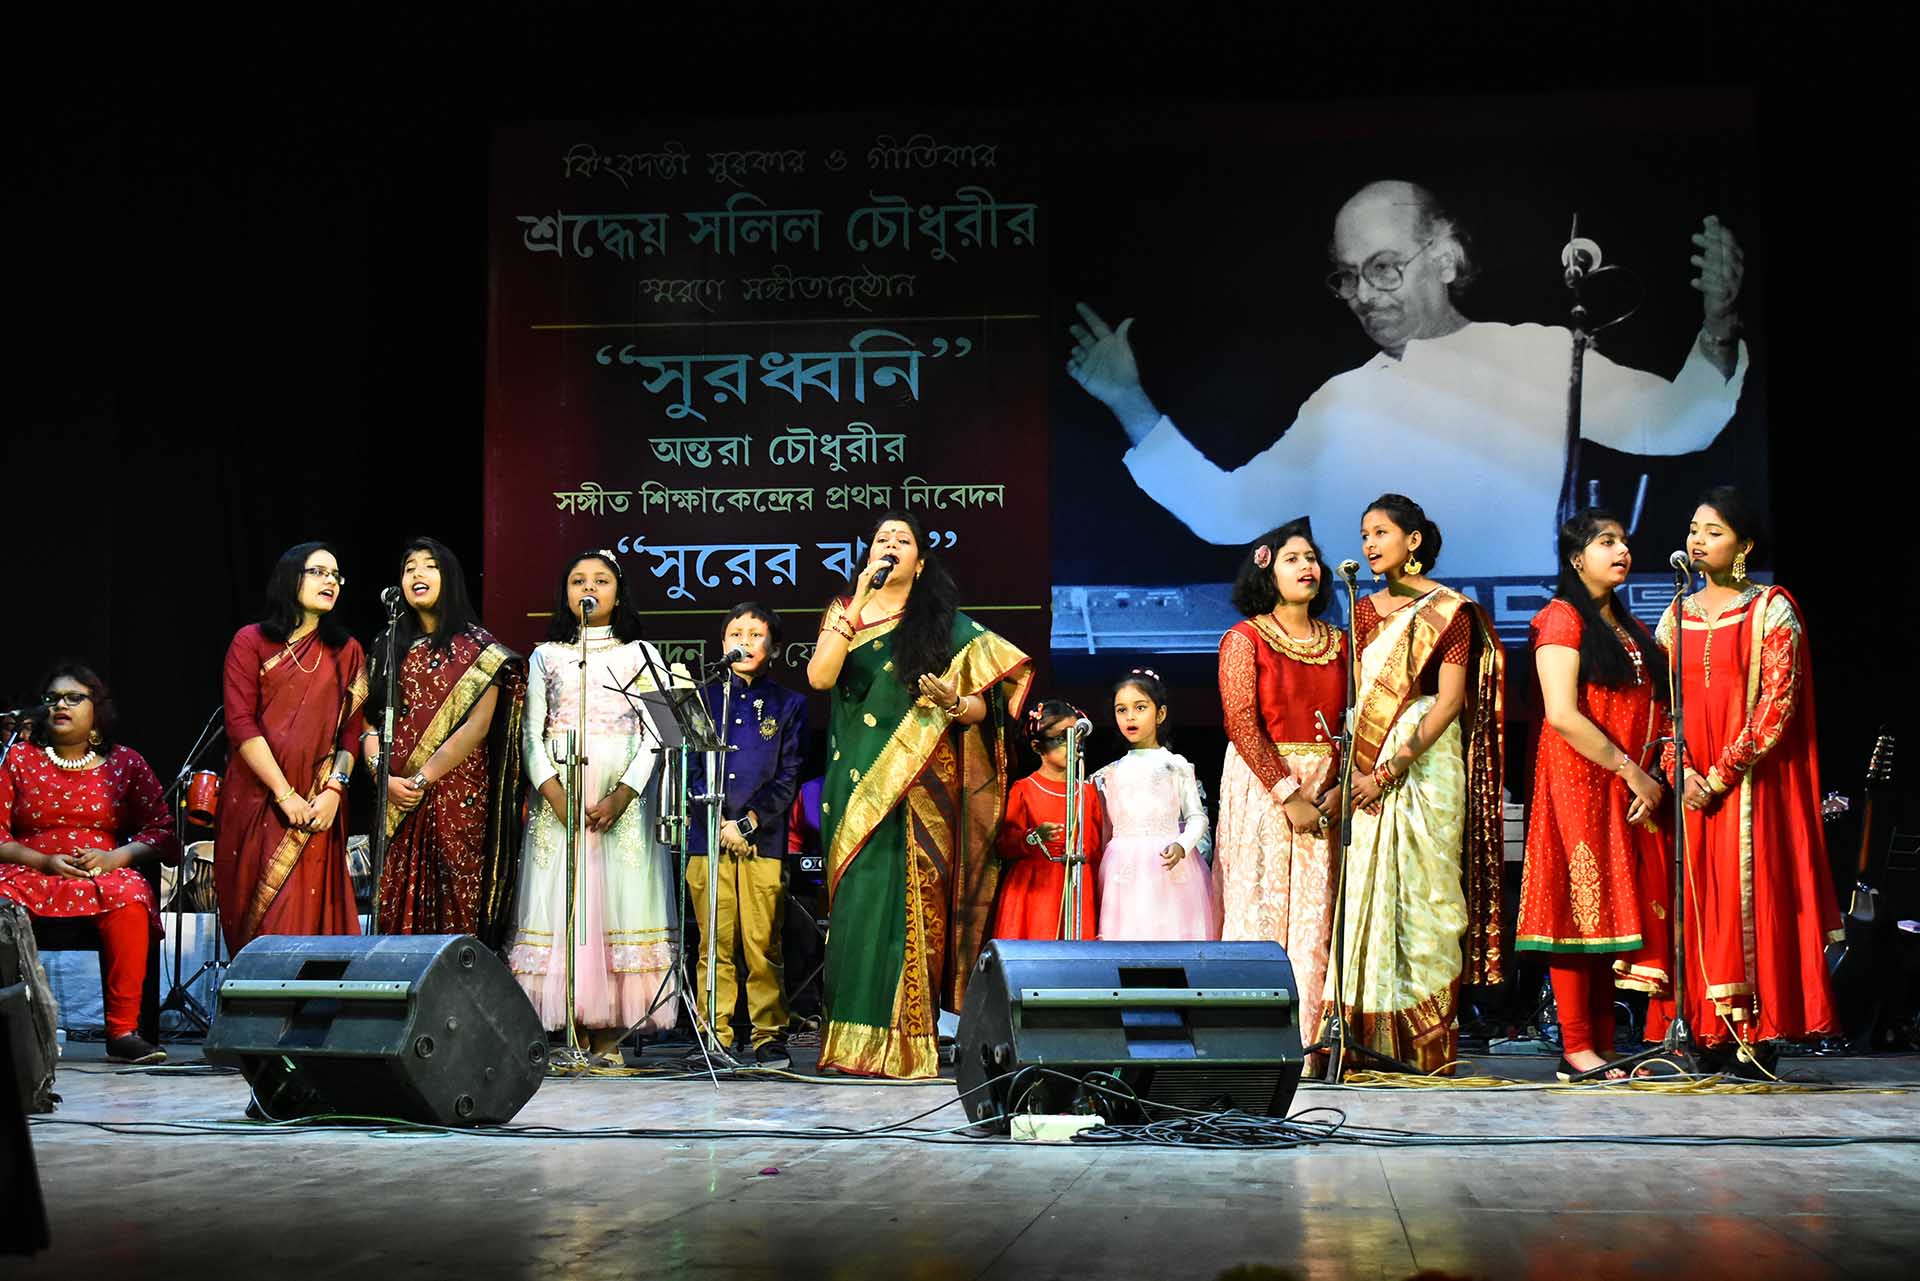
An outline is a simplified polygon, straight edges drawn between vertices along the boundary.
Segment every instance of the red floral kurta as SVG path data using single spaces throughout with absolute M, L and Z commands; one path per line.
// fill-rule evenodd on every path
M 10 751 L 0 771 L 0 841 L 16 841 L 42 854 L 69 854 L 84 850 L 108 851 L 133 842 L 153 846 L 167 863 L 178 865 L 180 855 L 159 782 L 144 759 L 129 747 L 114 746 L 100 765 L 88 770 L 66 770 L 55 765 L 42 747 L 22 744 Z M 158 909 L 150 882 L 134 867 L 116 869 L 86 879 L 39 872 L 15 863 L 0 864 L 0 896 L 21 903 L 34 915 L 53 917 L 93 916 L 134 904 L 144 907 L 158 926 Z
M 1064 782 L 1046 779 L 1037 772 L 1015 783 L 1009 790 L 1007 806 L 996 846 L 1003 865 L 992 934 L 996 938 L 1055 940 L 1063 937 L 1060 918 L 1067 866 L 1059 860 L 1065 853 L 1066 791 Z M 1082 868 L 1081 938 L 1095 938 L 1098 924 L 1096 897 L 1103 812 L 1098 790 L 1090 782 L 1082 784 L 1082 850 L 1089 860 Z M 1062 831 L 1042 847 L 1026 844 L 1026 833 L 1044 823 L 1062 824 Z
M 1679 631 L 1684 665 L 1684 708 L 1689 761 L 1718 795 L 1704 811 L 1686 811 L 1686 853 L 1691 875 L 1686 933 L 1688 1019 L 1694 1035 L 1705 1043 L 1811 1037 L 1837 1028 L 1823 948 L 1840 928 L 1821 820 L 1812 684 L 1799 610 L 1784 589 L 1751 586 L 1709 622 L 1695 598 L 1687 598 Z M 1648 1013 L 1648 1038 L 1662 1036 L 1671 1006 L 1656 1000 Z M 1671 646 L 1676 617 L 1670 608 L 1660 624 L 1660 642 Z M 1663 757 L 1671 770 L 1671 746 Z
M 1651 937 L 1665 945 L 1664 904 L 1649 898 L 1642 886 L 1664 885 L 1667 850 L 1655 824 L 1630 825 L 1625 818 L 1633 797 L 1624 779 L 1576 752 L 1561 735 L 1544 723 L 1540 728 L 1516 940 L 1518 950 L 1599 953 L 1631 953 Z M 1616 746 L 1646 766 L 1652 759 L 1649 742 L 1655 737 L 1653 685 L 1664 665 L 1664 655 L 1642 656 L 1630 636 L 1621 635 L 1630 656 L 1642 659 L 1641 678 L 1634 684 L 1614 689 L 1582 681 L 1578 687 L 1578 708 Z M 1578 651 L 1585 625 L 1576 607 L 1564 600 L 1551 601 L 1532 621 L 1534 648 L 1557 646 Z M 1664 960 L 1654 960 L 1658 974 L 1635 974 L 1648 985 L 1665 977 Z

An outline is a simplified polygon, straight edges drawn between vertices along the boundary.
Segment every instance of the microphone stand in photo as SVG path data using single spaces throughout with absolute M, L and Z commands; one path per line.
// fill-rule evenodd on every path
M 718 850 L 725 797 L 725 754 L 735 749 L 726 743 L 723 726 L 730 722 L 731 673 L 727 663 L 721 663 L 722 715 L 717 726 L 701 694 L 702 686 L 664 669 L 651 652 L 643 649 L 643 669 L 632 679 L 649 678 L 652 689 L 634 690 L 632 681 L 615 689 L 654 731 L 668 763 L 662 778 L 658 837 L 676 857 L 680 875 L 675 887 L 680 941 L 685 940 L 686 876 L 691 857 L 690 823 L 702 821 L 708 858 L 707 894 L 703 912 L 702 942 L 712 1018 L 702 1014 L 697 989 L 687 971 L 684 946 L 675 942 L 674 985 L 662 989 L 635 1027 L 645 1023 L 659 1005 L 677 991 L 694 994 L 687 1004 L 696 1031 L 695 1041 L 710 1078 L 717 1088 L 719 1067 L 740 1067 L 719 1039 L 720 1016 L 717 983 Z M 692 757 L 696 751 L 704 757 L 705 787 L 700 795 L 691 795 Z M 694 805 L 705 808 L 698 821 L 692 813 Z
M 1339 1084 L 1350 1060 L 1370 1069 L 1413 1075 L 1419 1074 L 1415 1067 L 1357 1042 L 1346 1014 L 1345 961 L 1345 930 L 1347 914 L 1346 874 L 1353 829 L 1353 733 L 1359 702 L 1357 659 L 1358 645 L 1354 630 L 1358 562 L 1344 561 L 1338 568 L 1347 596 L 1347 698 L 1342 733 L 1335 733 L 1321 712 L 1314 713 L 1321 731 L 1341 755 L 1341 802 L 1337 841 L 1329 841 L 1337 866 L 1328 977 L 1334 998 L 1324 1006 L 1316 1041 L 1302 1050 L 1303 1057 L 1323 1052 L 1327 1055 L 1326 1082 Z
M 183 918 L 187 904 L 187 890 L 193 869 L 187 854 L 187 786 L 200 755 L 224 735 L 223 708 L 217 707 L 202 727 L 162 800 L 173 812 L 176 841 L 182 851 L 182 861 L 170 903 L 161 903 L 162 910 L 170 908 L 175 918 L 172 933 L 172 983 L 158 1005 L 158 1014 L 178 1013 L 203 1036 L 210 1028 L 213 1015 L 192 994 L 192 988 L 207 971 L 224 968 L 226 961 L 221 957 L 222 943 L 215 911 L 216 926 L 212 933 L 213 955 L 190 976 L 182 980 Z
M 390 587 L 382 590 L 381 598 L 387 610 L 388 620 L 381 657 L 383 706 L 378 734 L 378 754 L 374 780 L 375 792 L 374 819 L 371 832 L 369 869 L 373 881 L 370 899 L 371 932 L 378 932 L 380 925 L 380 899 L 384 862 L 389 844 L 387 817 L 390 803 L 389 788 L 392 771 L 392 752 L 397 682 L 397 622 L 404 604 L 398 588 Z
M 1686 1015 L 1687 974 L 1684 935 L 1686 923 L 1686 837 L 1685 780 L 1688 758 L 1685 731 L 1683 676 L 1683 601 L 1692 581 L 1694 565 L 1684 554 L 1676 554 L 1670 561 L 1677 577 L 1672 608 L 1675 620 L 1669 663 L 1672 735 L 1654 739 L 1650 746 L 1673 743 L 1675 766 L 1672 782 L 1674 824 L 1669 914 L 1672 930 L 1671 990 L 1674 1010 L 1662 1041 L 1572 1078 L 1576 1081 L 1598 1079 L 1611 1070 L 1625 1070 L 1631 1079 L 1635 1067 L 1653 1060 L 1670 1062 L 1686 1075 L 1699 1075 L 1701 1068 Z

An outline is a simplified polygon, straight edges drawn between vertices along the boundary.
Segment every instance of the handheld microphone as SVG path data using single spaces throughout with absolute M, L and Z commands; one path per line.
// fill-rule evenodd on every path
M 381 590 L 380 599 L 388 612 L 389 616 L 397 615 L 403 604 L 403 595 L 399 587 L 390 585 Z
M 870 588 L 877 590 L 883 586 L 898 562 L 898 557 L 888 554 L 881 558 L 882 564 L 874 573 L 870 581 Z
M 583 617 L 589 616 L 598 610 L 599 604 L 597 598 L 591 595 L 584 595 L 578 603 L 578 608 Z
M 1360 568 L 1359 561 L 1351 559 L 1341 561 L 1337 568 L 1337 572 L 1342 578 L 1350 580 L 1357 576 Z

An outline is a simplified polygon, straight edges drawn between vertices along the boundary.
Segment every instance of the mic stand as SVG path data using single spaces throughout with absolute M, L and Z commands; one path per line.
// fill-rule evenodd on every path
M 387 819 L 390 802 L 389 786 L 392 775 L 392 750 L 397 682 L 397 622 L 400 609 L 406 607 L 401 601 L 389 606 L 382 662 L 383 707 L 379 731 L 377 766 L 374 779 L 376 802 L 370 844 L 370 853 L 372 932 L 379 932 L 384 861 L 390 840 Z
M 1303 1049 L 1303 1056 L 1327 1053 L 1326 1082 L 1338 1084 L 1342 1079 L 1349 1059 L 1377 1070 L 1416 1075 L 1416 1067 L 1356 1042 L 1346 1011 L 1345 984 L 1346 873 L 1353 825 L 1352 779 L 1354 754 L 1352 746 L 1358 699 L 1357 640 L 1354 631 L 1356 592 L 1354 576 L 1341 573 L 1347 597 L 1347 704 L 1343 720 L 1344 732 L 1336 734 L 1321 712 L 1314 713 L 1322 733 L 1333 743 L 1341 758 L 1341 808 L 1337 845 L 1329 853 L 1337 853 L 1339 869 L 1336 885 L 1328 975 L 1334 995 L 1333 1001 L 1324 1006 L 1317 1041 Z
M 579 684 L 576 727 L 571 731 L 562 731 L 556 736 L 559 754 L 555 761 L 564 769 L 567 800 L 565 852 L 565 1019 L 566 1045 L 563 1066 L 579 1069 L 587 1059 L 581 1048 L 576 1017 L 577 928 L 579 848 L 586 807 L 583 797 L 587 716 L 588 612 L 584 602 L 579 609 L 578 660 Z
M 1683 664 L 1683 600 L 1693 576 L 1690 569 L 1675 569 L 1676 585 L 1673 606 L 1675 622 L 1670 660 L 1673 731 L 1671 736 L 1653 740 L 1654 744 L 1673 743 L 1675 755 L 1675 775 L 1673 779 L 1674 829 L 1669 919 L 1672 923 L 1672 960 L 1671 983 L 1674 1010 L 1662 1042 L 1601 1066 L 1595 1074 L 1622 1068 L 1630 1079 L 1636 1066 L 1655 1059 L 1673 1061 L 1685 1075 L 1699 1075 L 1700 1065 L 1687 1019 L 1685 926 L 1686 922 L 1686 840 L 1685 779 L 1688 759 L 1685 734 Z M 1580 1074 L 1575 1080 L 1594 1079 L 1594 1074 Z
M 163 799 L 173 812 L 176 841 L 182 850 L 183 864 L 177 877 L 171 903 L 160 905 L 164 909 L 170 906 L 175 919 L 172 942 L 172 984 L 159 1004 L 157 1014 L 179 1013 L 202 1035 L 210 1030 L 212 1015 L 192 994 L 192 988 L 207 971 L 224 967 L 225 963 L 220 957 L 221 936 L 217 927 L 213 933 L 214 956 L 200 965 L 192 975 L 183 980 L 181 975 L 186 886 L 192 869 L 185 860 L 186 846 L 185 788 L 197 759 L 225 730 L 218 728 L 224 710 L 217 707 L 200 731 Z
M 1083 848 L 1084 800 L 1082 793 L 1084 766 L 1079 739 L 1078 719 L 1066 731 L 1066 803 L 1063 854 L 1059 860 L 1065 866 L 1060 917 L 1062 940 L 1081 941 L 1084 936 L 1084 923 L 1082 919 L 1082 889 L 1086 859 Z
M 1572 336 L 1567 396 L 1565 454 L 1562 484 L 1556 508 L 1556 525 L 1566 524 L 1580 509 L 1579 495 L 1584 359 L 1591 335 L 1587 326 L 1588 316 L 1580 290 L 1587 270 L 1580 262 L 1581 253 L 1578 249 L 1578 217 L 1575 213 L 1566 257 L 1564 277 L 1566 286 L 1574 295 L 1569 319 Z

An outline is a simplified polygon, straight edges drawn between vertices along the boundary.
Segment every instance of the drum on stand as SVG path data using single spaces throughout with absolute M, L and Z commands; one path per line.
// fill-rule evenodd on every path
M 217 813 L 222 780 L 220 775 L 211 771 L 195 771 L 190 777 L 186 789 L 185 813 L 187 822 L 194 827 L 210 828 L 214 826 Z
M 198 913 L 215 911 L 213 861 L 215 844 L 210 840 L 201 840 L 186 845 L 180 868 L 163 865 L 160 870 L 161 889 L 160 900 L 165 911 Z

